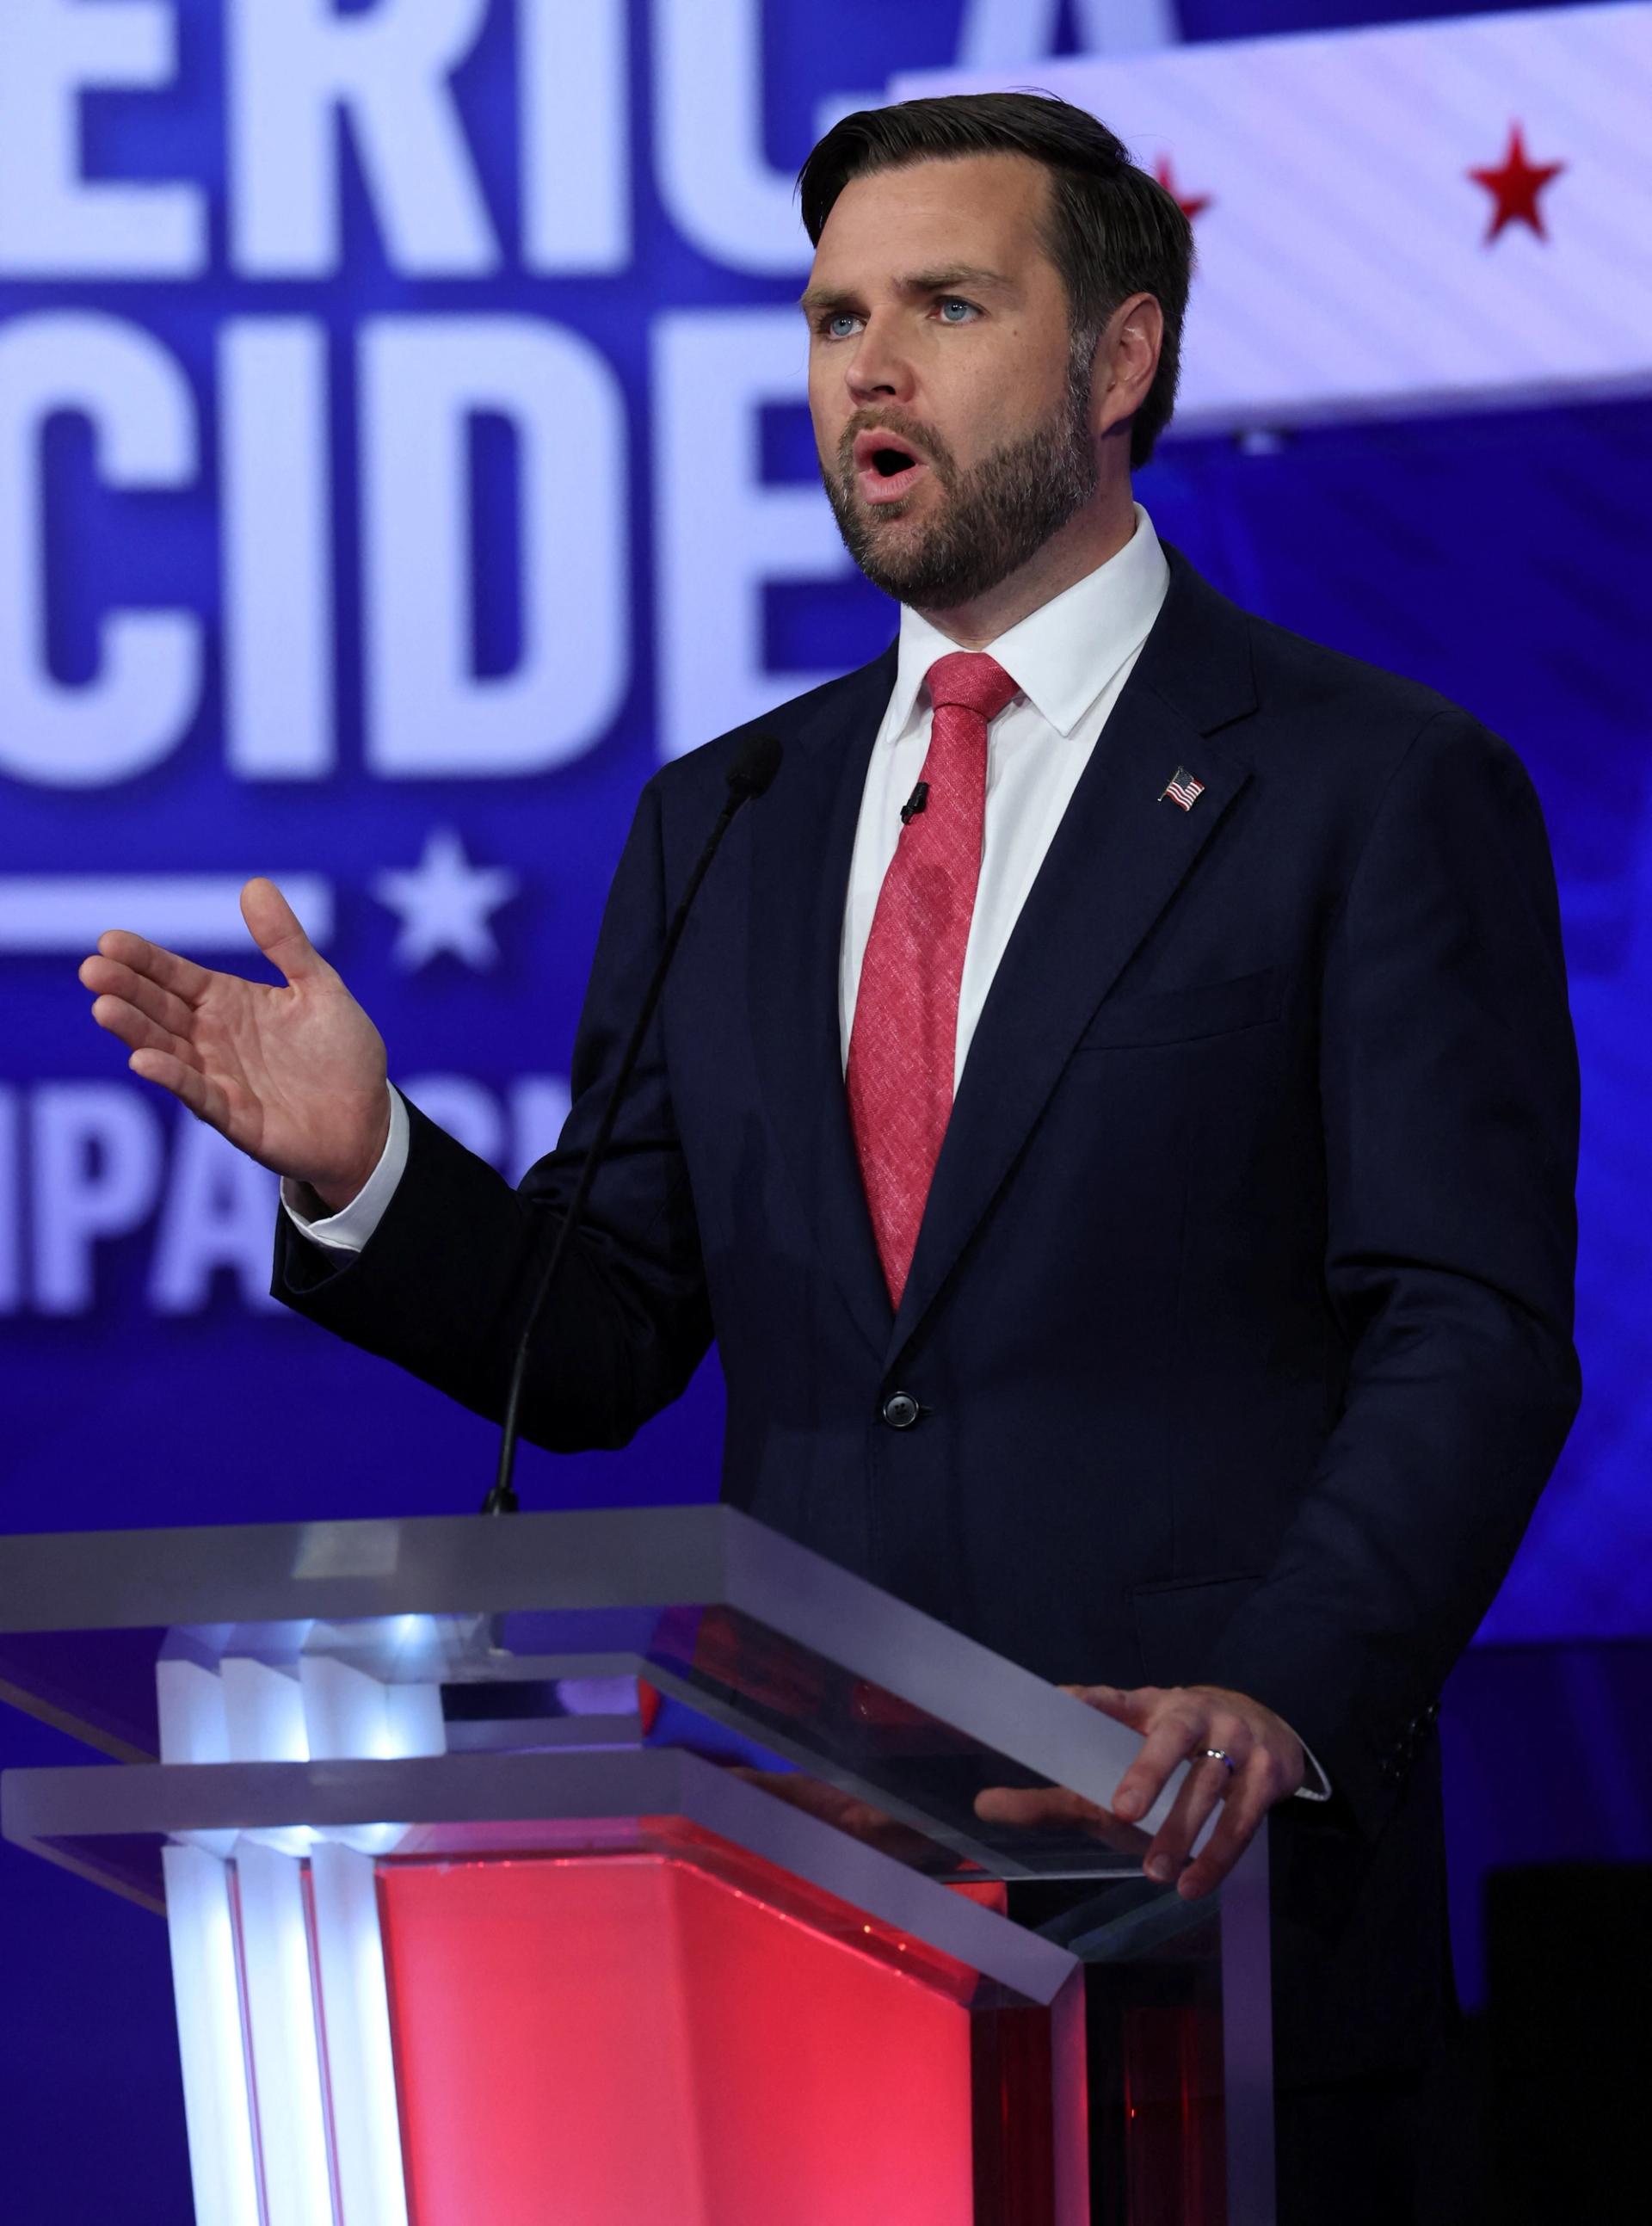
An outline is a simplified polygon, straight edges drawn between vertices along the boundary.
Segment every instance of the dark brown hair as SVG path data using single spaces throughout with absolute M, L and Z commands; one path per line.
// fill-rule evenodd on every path
M 1181 333 L 1194 257 L 1191 227 L 1172 194 L 1133 162 L 1119 138 L 1087 111 L 1050 95 L 1020 92 L 967 94 L 922 99 L 853 113 L 842 119 L 812 149 L 798 176 L 802 218 L 815 245 L 842 188 L 855 178 L 925 161 L 1001 152 L 1028 156 L 1048 169 L 1052 186 L 1044 242 L 1067 290 L 1074 355 L 1087 366 L 1109 316 L 1136 291 L 1153 294 L 1161 306 L 1164 330 L 1158 373 L 1131 426 L 1131 466 L 1144 465 L 1172 413 L 1179 375 Z

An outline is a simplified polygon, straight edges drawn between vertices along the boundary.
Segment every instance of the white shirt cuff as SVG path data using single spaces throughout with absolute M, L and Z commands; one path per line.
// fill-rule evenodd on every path
M 1306 1773 L 1302 1785 L 1297 1789 L 1293 1797 L 1317 1802 L 1324 1802 L 1331 1799 L 1331 1789 L 1328 1776 L 1311 1750 L 1303 1743 L 1303 1752 Z
M 302 1203 L 308 1187 L 288 1179 L 282 1182 L 280 1194 L 283 1211 L 303 1236 L 326 1249 L 352 1254 L 361 1252 L 378 1224 L 405 1170 L 409 1152 L 410 1126 L 405 1103 L 394 1086 L 387 1084 L 390 1100 L 390 1126 L 385 1145 L 375 1169 L 360 1192 L 337 1214 L 308 1218 Z

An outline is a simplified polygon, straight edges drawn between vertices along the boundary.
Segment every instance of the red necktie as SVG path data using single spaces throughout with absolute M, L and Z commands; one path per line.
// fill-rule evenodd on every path
M 905 824 L 880 892 L 859 982 L 847 1070 L 848 1094 L 856 1148 L 891 1301 L 899 1308 L 932 1177 L 953 1103 L 957 1013 L 962 976 L 979 876 L 983 838 L 988 724 L 1018 692 L 1015 682 L 988 655 L 961 652 L 940 658 L 926 675 L 932 710 L 931 741 L 921 778 L 927 795 Z

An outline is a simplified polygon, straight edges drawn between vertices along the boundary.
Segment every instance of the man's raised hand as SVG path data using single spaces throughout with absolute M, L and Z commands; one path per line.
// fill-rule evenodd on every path
M 172 1092 L 194 1113 L 264 1166 L 311 1186 L 328 1211 L 338 1211 L 359 1192 L 378 1161 L 389 1129 L 385 1048 L 376 1027 L 334 969 L 314 948 L 280 891 L 267 879 L 254 879 L 241 891 L 241 910 L 252 939 L 284 978 L 284 986 L 262 984 L 205 968 L 124 930 L 105 932 L 79 969 L 79 981 L 93 993 L 92 1018 L 128 1046 L 130 1071 Z

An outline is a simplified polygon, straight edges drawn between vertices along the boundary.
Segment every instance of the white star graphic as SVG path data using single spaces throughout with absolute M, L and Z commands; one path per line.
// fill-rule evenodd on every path
M 469 862 L 457 833 L 441 828 L 428 834 L 420 862 L 415 869 L 382 871 L 372 883 L 374 897 L 399 915 L 402 923 L 393 951 L 397 963 L 407 971 L 419 969 L 441 952 L 449 952 L 479 970 L 494 964 L 499 952 L 489 920 L 491 914 L 517 894 L 519 878 L 504 868 L 474 867 Z

